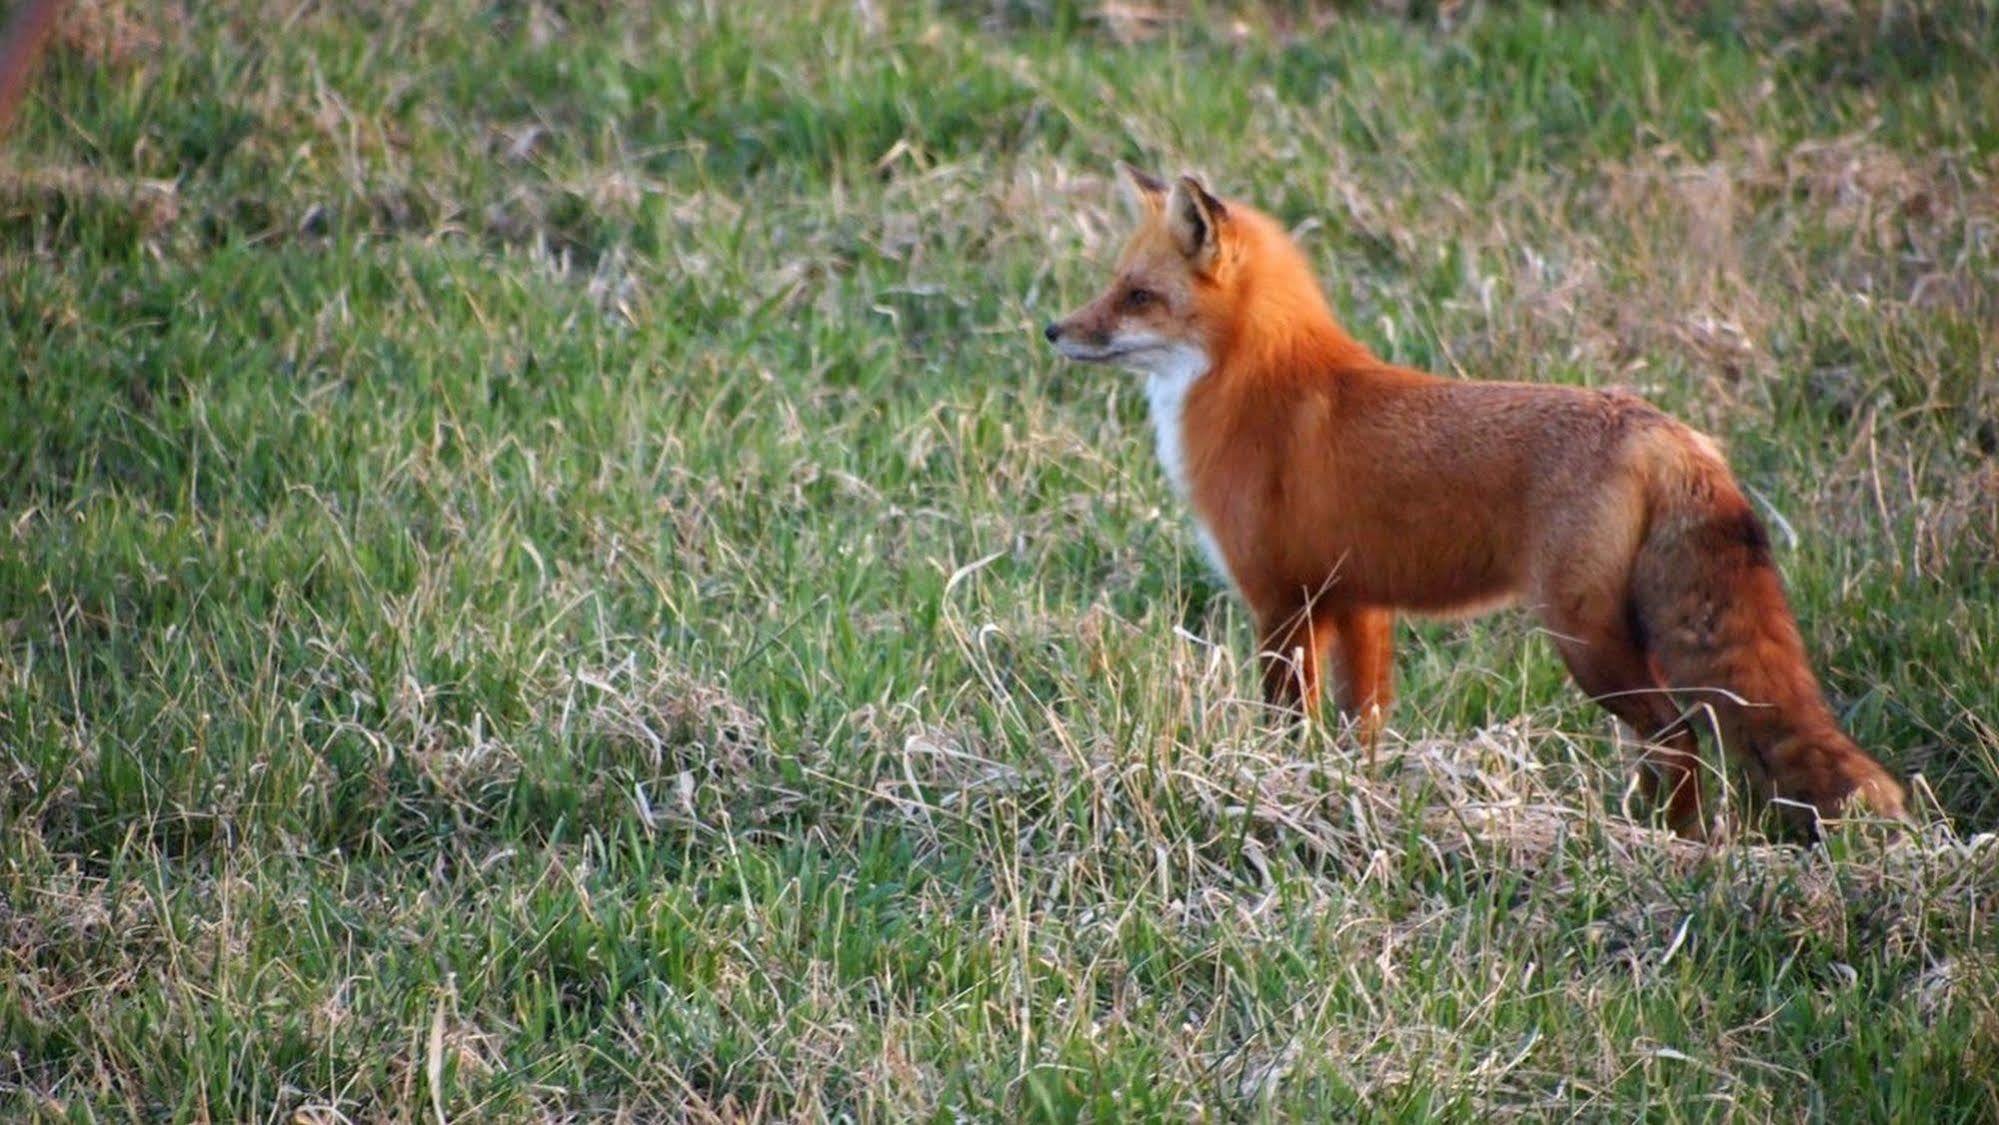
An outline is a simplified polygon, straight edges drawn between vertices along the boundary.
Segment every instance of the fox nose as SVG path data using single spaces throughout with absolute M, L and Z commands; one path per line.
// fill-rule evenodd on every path
M 1050 322 L 1045 327 L 1043 332 L 1045 339 L 1052 343 L 1056 341 L 1061 334 L 1061 328 L 1056 322 Z

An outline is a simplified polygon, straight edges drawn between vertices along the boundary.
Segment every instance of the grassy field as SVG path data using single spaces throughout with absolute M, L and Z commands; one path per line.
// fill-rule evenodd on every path
M 630 1118 L 1989 1121 L 1999 1118 L 1999 823 L 1999 7 L 1917 2 L 1239 8 L 992 2 L 78 4 L 0 161 L 0 1117 L 264 1120 Z M 1352 331 L 1392 359 L 1462 376 L 1631 386 L 1720 437 L 1768 513 L 1809 645 L 1852 733 L 1914 784 L 1924 827 L 1896 841 L 1857 831 L 1812 852 L 1752 841 L 1710 852 L 1664 838 L 1625 798 L 1624 743 L 1522 616 L 1403 628 L 1403 699 L 1372 769 L 1327 729 L 1289 738 L 1255 703 L 1247 622 L 1205 571 L 1153 463 L 1140 388 L 1119 375 L 1058 365 L 1034 330 L 1098 286 L 1125 223 L 1109 174 L 1119 157 L 1261 201 L 1299 230 Z

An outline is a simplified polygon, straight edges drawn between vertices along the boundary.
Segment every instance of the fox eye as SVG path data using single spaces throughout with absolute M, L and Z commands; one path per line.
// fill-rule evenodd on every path
M 1140 288 L 1132 288 L 1125 294 L 1123 302 L 1126 308 L 1133 309 L 1144 308 L 1158 301 L 1158 294 L 1148 289 Z

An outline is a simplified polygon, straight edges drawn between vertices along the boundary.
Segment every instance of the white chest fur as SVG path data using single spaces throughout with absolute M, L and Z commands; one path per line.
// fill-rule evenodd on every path
M 1176 347 L 1149 354 L 1143 369 L 1146 375 L 1146 392 L 1155 433 L 1156 453 L 1164 473 L 1175 493 L 1193 510 L 1197 537 L 1204 554 L 1216 572 L 1233 586 L 1234 581 L 1217 543 L 1192 500 L 1184 443 L 1184 410 L 1188 396 L 1210 365 L 1207 354 L 1192 347 Z

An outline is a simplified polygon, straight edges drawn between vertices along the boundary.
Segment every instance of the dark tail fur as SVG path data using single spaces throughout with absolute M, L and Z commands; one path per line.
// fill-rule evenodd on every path
M 1713 715 L 1713 728 L 1730 756 L 1746 768 L 1760 797 L 1778 799 L 1788 822 L 1814 833 L 1818 819 L 1837 817 L 1854 805 L 1882 816 L 1906 819 L 1903 786 L 1840 730 L 1813 674 L 1763 528 L 1718 453 L 1693 431 L 1683 431 L 1652 478 L 1651 521 L 1634 563 L 1631 588 L 1642 644 L 1685 705 Z

